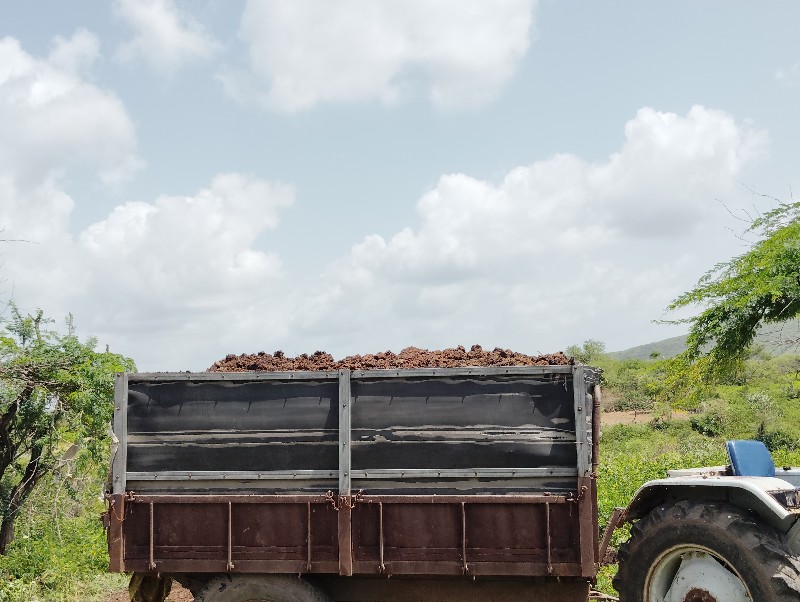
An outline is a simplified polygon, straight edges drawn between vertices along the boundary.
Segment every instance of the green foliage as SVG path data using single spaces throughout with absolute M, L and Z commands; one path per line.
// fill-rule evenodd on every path
M 605 355 L 600 362 L 604 375 L 604 398 L 612 400 L 607 409 L 628 409 L 625 405 L 630 400 L 651 400 L 654 408 L 661 408 L 664 401 L 669 402 L 673 410 L 656 417 L 648 423 L 603 427 L 598 482 L 600 528 L 603 530 L 614 508 L 626 506 L 640 486 L 649 480 L 664 477 L 668 469 L 728 464 L 723 441 L 735 438 L 754 438 L 765 441 L 777 466 L 800 466 L 800 405 L 797 401 L 800 384 L 800 356 L 783 356 L 773 359 L 757 353 L 739 365 L 739 377 L 710 382 L 698 367 L 684 364 L 688 369 L 680 374 L 686 381 L 676 383 L 676 372 L 671 369 L 674 362 L 686 359 L 629 360 L 621 361 Z M 616 564 L 601 568 L 596 589 L 609 594 L 616 594 L 610 581 L 616 571 Z M 628 530 L 622 527 L 614 535 L 610 544 L 615 548 L 628 537 Z M 691 412 L 674 411 L 677 407 Z
M 717 437 L 723 434 L 724 420 L 723 416 L 717 412 L 708 412 L 697 416 L 693 416 L 690 420 L 690 424 L 693 430 L 701 434 L 711 437 Z
M 771 430 L 766 429 L 763 422 L 759 428 L 757 433 L 754 438 L 763 442 L 770 451 L 777 451 L 782 449 L 791 451 L 800 449 L 800 438 L 783 429 Z
M 5 555 L 0 557 L 0 602 L 46 601 L 73 602 L 91 599 L 94 594 L 124 587 L 125 576 L 107 574 L 108 560 L 104 530 L 99 518 L 104 506 L 100 498 L 108 461 L 108 453 L 95 459 L 87 455 L 75 463 L 70 473 L 48 476 L 27 501 L 17 521 L 17 536 Z
M 4 553 L 13 539 L 15 519 L 25 501 L 44 478 L 69 468 L 80 455 L 100 456 L 107 444 L 107 431 L 113 412 L 113 376 L 115 372 L 134 369 L 132 362 L 116 354 L 94 352 L 95 340 L 82 343 L 73 333 L 70 321 L 65 335 L 49 329 L 50 323 L 39 310 L 35 315 L 24 315 L 12 305 L 10 317 L 0 329 L 0 452 L 0 554 Z
M 576 345 L 571 345 L 566 348 L 565 353 L 574 358 L 581 364 L 590 365 L 595 363 L 599 358 L 605 354 L 605 345 L 602 341 L 591 339 L 585 340 L 582 346 Z
M 706 307 L 699 315 L 678 322 L 691 324 L 684 361 L 689 364 L 698 362 L 703 374 L 710 378 L 736 371 L 738 365 L 743 361 L 760 325 L 783 322 L 800 315 L 800 202 L 781 205 L 776 209 L 753 221 L 745 234 L 758 234 L 761 238 L 745 253 L 715 267 L 703 276 L 694 288 L 674 300 L 667 309 L 674 310 L 692 306 Z
M 611 564 L 609 565 L 601 566 L 598 571 L 596 589 L 597 591 L 614 596 L 618 596 L 618 593 L 613 586 L 612 581 L 617 572 L 618 564 Z
M 603 371 L 603 378 L 609 400 L 608 409 L 623 411 L 633 410 L 646 411 L 652 410 L 660 397 L 664 384 L 666 362 L 662 360 L 658 361 L 626 360 L 620 361 L 609 358 L 604 358 L 598 365 Z

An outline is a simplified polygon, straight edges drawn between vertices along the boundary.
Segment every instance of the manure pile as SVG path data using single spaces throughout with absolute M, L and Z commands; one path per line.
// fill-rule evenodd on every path
M 373 354 L 349 356 L 336 361 L 331 354 L 320 351 L 288 358 L 282 351 L 277 351 L 272 354 L 261 352 L 254 354 L 228 355 L 222 360 L 215 362 L 207 371 L 214 372 L 270 371 L 334 371 L 344 369 L 356 370 L 471 367 L 573 365 L 574 359 L 560 352 L 552 354 L 533 356 L 499 348 L 489 351 L 484 350 L 480 345 L 473 345 L 468 352 L 463 346 L 441 350 L 429 350 L 409 347 L 396 354 L 390 351 Z

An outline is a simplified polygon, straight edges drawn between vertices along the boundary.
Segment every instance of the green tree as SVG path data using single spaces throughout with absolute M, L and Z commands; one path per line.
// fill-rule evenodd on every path
M 113 412 L 113 381 L 115 372 L 135 369 L 131 360 L 110 352 L 99 353 L 94 350 L 96 342 L 91 339 L 83 344 L 74 334 L 70 318 L 66 335 L 50 329 L 51 321 L 44 318 L 41 309 L 34 315 L 24 315 L 12 304 L 9 317 L 0 328 L 0 554 L 4 554 L 14 535 L 14 522 L 26 499 L 46 475 L 53 473 L 80 453 L 88 453 L 98 457 L 107 443 L 107 431 Z
M 565 353 L 583 364 L 590 364 L 602 356 L 605 352 L 605 345 L 602 341 L 591 339 L 585 340 L 582 346 L 576 345 L 571 345 L 566 348 Z
M 800 202 L 780 204 L 777 208 L 754 220 L 745 232 L 746 236 L 757 235 L 758 239 L 747 252 L 715 266 L 701 278 L 695 287 L 677 298 L 668 307 L 669 311 L 694 306 L 704 308 L 698 315 L 671 323 L 690 323 L 690 329 L 686 351 L 676 363 L 690 366 L 706 379 L 735 371 L 748 354 L 748 349 L 761 325 L 786 321 L 800 315 Z

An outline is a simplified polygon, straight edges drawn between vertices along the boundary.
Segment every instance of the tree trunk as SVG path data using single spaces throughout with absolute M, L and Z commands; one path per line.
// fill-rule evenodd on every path
M 8 547 L 14 539 L 14 517 L 9 511 L 3 515 L 2 523 L 0 526 L 0 556 L 5 555 Z
M 0 555 L 5 555 L 8 546 L 12 543 L 14 536 L 14 523 L 25 501 L 44 473 L 40 465 L 40 461 L 43 449 L 41 445 L 37 445 L 33 449 L 21 481 L 14 486 L 6 506 L 3 510 L 2 521 L 0 525 Z

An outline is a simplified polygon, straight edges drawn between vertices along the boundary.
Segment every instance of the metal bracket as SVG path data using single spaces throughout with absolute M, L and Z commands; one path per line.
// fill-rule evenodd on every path
M 329 502 L 337 512 L 344 508 L 354 509 L 358 503 L 362 500 L 364 494 L 363 490 L 359 490 L 355 495 L 345 495 L 335 496 L 332 491 L 329 490 L 326 494 L 325 501 Z
M 615 508 L 606 526 L 598 555 L 597 564 L 599 567 L 602 563 L 613 533 L 619 526 L 625 522 L 627 512 L 627 508 Z

